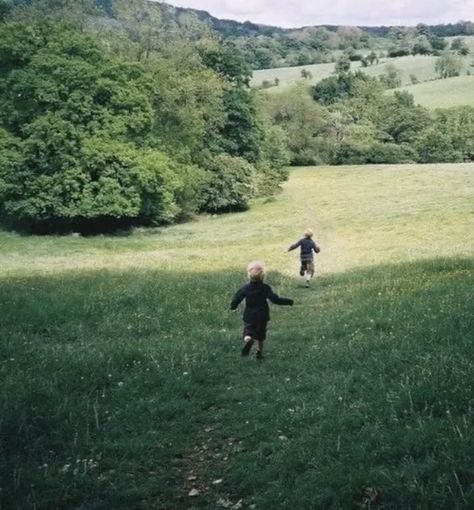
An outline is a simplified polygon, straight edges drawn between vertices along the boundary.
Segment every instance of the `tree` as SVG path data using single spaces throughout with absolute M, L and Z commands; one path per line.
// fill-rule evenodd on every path
M 463 66 L 463 62 L 461 58 L 455 55 L 449 53 L 445 53 L 440 56 L 435 65 L 435 70 L 441 78 L 446 78 L 450 77 L 457 76 L 461 73 Z
M 465 56 L 469 54 L 469 49 L 465 42 L 466 41 L 462 38 L 456 38 L 452 41 L 451 46 L 451 50 L 463 56 Z
M 212 212 L 224 212 L 247 209 L 248 205 L 248 200 L 253 196 L 254 192 L 252 185 L 254 169 L 249 163 L 242 158 L 234 157 L 227 155 L 218 155 L 213 158 L 208 160 L 206 169 L 208 173 L 207 185 L 203 194 L 203 209 Z
M 5 20 L 11 9 L 11 7 L 10 3 L 7 3 L 6 0 L 0 0 L 0 21 L 1 23 L 4 19 Z
M 378 61 L 377 55 L 376 55 L 374 51 L 371 51 L 367 57 L 367 61 L 371 63 L 369 64 L 372 65 Z
M 419 161 L 423 163 L 444 162 L 457 162 L 462 161 L 462 156 L 460 152 L 455 149 L 451 135 L 435 125 L 434 126 L 424 131 L 417 142 L 417 148 L 419 156 Z
M 425 35 L 419 35 L 415 40 L 414 44 L 412 48 L 412 54 L 414 55 L 418 54 L 423 55 L 427 55 L 431 53 L 433 49 L 429 40 L 427 36 Z
M 323 79 L 312 88 L 313 98 L 321 104 L 328 105 L 354 97 L 359 89 L 360 82 L 368 83 L 375 89 L 379 89 L 376 86 L 376 79 L 367 75 L 360 71 L 353 73 L 345 73 Z
M 173 193 L 180 187 L 179 166 L 159 151 L 139 148 L 153 123 L 151 99 L 150 76 L 133 64 L 117 63 L 107 57 L 89 36 L 68 30 L 61 24 L 30 25 L 31 40 L 38 39 L 42 45 L 32 46 L 27 62 L 21 61 L 15 66 L 11 59 L 12 51 L 4 42 L 15 40 L 10 36 L 24 31 L 18 23 L 2 27 L 0 35 L 3 44 L 0 59 L 8 62 L 4 91 L 0 98 L 0 121 L 14 138 L 19 157 L 14 158 L 17 164 L 2 171 L 1 198 L 5 214 L 13 221 L 31 226 L 45 224 L 58 226 L 83 225 L 96 221 L 142 221 L 158 223 L 171 221 L 179 212 Z
M 380 80 L 386 88 L 390 89 L 400 87 L 402 82 L 401 77 L 401 73 L 399 69 L 392 63 L 388 63 L 385 67 L 384 73 L 380 76 Z
M 270 120 L 274 124 L 283 130 L 285 134 L 292 164 L 316 164 L 328 162 L 328 151 L 326 138 L 327 130 L 328 113 L 310 97 L 305 87 L 301 85 L 277 95 L 269 95 L 263 99 L 260 108 Z
M 413 96 L 409 93 L 405 91 L 395 91 L 392 97 L 390 97 L 383 110 L 385 114 L 380 118 L 379 127 L 380 131 L 384 134 L 384 141 L 399 144 L 410 144 L 414 143 L 422 131 L 430 125 L 431 121 L 428 111 L 424 108 L 420 106 L 415 106 Z
M 351 64 L 351 62 L 348 56 L 346 55 L 341 55 L 337 60 L 335 66 L 335 72 L 338 74 L 343 74 L 349 72 Z

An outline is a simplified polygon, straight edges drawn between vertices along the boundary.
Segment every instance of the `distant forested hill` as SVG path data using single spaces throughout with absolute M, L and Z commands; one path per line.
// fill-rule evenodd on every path
M 437 55 L 447 47 L 443 37 L 474 35 L 474 23 L 470 21 L 462 21 L 452 24 L 429 26 L 421 23 L 414 27 L 394 27 L 386 26 L 366 27 L 327 25 L 309 26 L 291 29 L 253 23 L 249 21 L 243 22 L 216 18 L 206 11 L 172 6 L 168 3 L 150 2 L 159 12 L 163 24 L 186 31 L 190 20 L 194 18 L 206 24 L 220 35 L 226 41 L 238 48 L 253 69 L 265 69 L 334 62 L 342 52 L 347 53 L 351 60 L 358 61 L 374 52 L 379 56 L 398 57 L 408 55 Z M 94 2 L 101 7 L 101 12 L 113 17 L 113 0 L 81 0 L 81 3 Z M 51 8 L 55 8 L 64 0 L 9 0 L 12 5 L 29 4 L 41 2 L 51 4 Z

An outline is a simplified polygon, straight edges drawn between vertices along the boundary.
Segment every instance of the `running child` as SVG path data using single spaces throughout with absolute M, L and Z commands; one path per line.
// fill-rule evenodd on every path
M 301 258 L 300 276 L 305 277 L 306 275 L 306 287 L 310 287 L 310 282 L 314 275 L 315 270 L 314 263 L 313 253 L 320 253 L 320 247 L 312 240 L 313 232 L 311 229 L 307 228 L 304 232 L 304 237 L 289 247 L 288 252 L 300 247 L 300 260 Z
M 270 286 L 264 283 L 265 273 L 265 268 L 262 262 L 255 261 L 248 264 L 247 270 L 249 282 L 241 287 L 235 294 L 232 299 L 230 306 L 231 310 L 235 310 L 243 299 L 245 299 L 245 307 L 243 315 L 243 320 L 244 324 L 242 338 L 243 339 L 242 356 L 248 356 L 254 342 L 258 341 L 258 349 L 256 355 L 257 359 L 263 359 L 263 353 L 264 343 L 266 336 L 267 324 L 270 319 L 268 300 L 275 304 L 292 306 L 294 302 L 293 299 L 283 298 L 274 293 Z

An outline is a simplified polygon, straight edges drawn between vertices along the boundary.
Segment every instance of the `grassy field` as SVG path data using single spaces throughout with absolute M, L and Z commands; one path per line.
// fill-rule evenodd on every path
M 2 388 L 0 399 L 0 507 L 7 509 L 190 509 L 194 508 L 313 509 L 433 509 L 472 508 L 474 504 L 474 360 L 472 292 L 474 281 L 474 164 L 457 165 L 381 166 L 296 169 L 276 199 L 257 203 L 249 212 L 202 218 L 193 223 L 119 236 L 79 237 L 27 237 L 0 231 L 0 381 Z M 239 316 L 226 310 L 232 294 L 245 279 L 244 265 L 253 258 L 265 259 L 269 268 L 268 282 L 282 295 L 295 298 L 295 307 L 273 308 L 266 359 L 261 362 L 239 357 Z M 297 254 L 284 252 L 306 226 L 311 224 L 323 249 L 317 260 L 318 276 L 310 290 L 303 288 L 297 276 Z
M 413 94 L 416 102 L 429 109 L 442 108 L 467 105 L 474 106 L 474 76 L 461 76 L 441 80 L 437 80 L 404 87 L 396 90 L 405 90 Z
M 308 85 L 312 85 L 325 78 L 331 76 L 334 72 L 334 63 L 326 63 L 313 65 L 283 68 L 279 68 L 254 71 L 251 83 L 252 87 L 260 86 L 264 80 L 273 83 L 276 77 L 280 80 L 279 86 L 269 88 L 268 91 L 274 92 L 281 90 L 298 82 L 305 81 Z M 418 55 L 393 58 L 383 58 L 378 64 L 364 68 L 360 67 L 360 62 L 354 62 L 350 65 L 352 70 L 360 69 L 365 73 L 371 76 L 378 76 L 384 73 L 386 65 L 390 62 L 398 68 L 401 73 L 402 85 L 407 85 L 411 84 L 410 74 L 415 76 L 419 82 L 423 82 L 431 80 L 437 77 L 435 70 L 435 64 L 438 57 L 432 56 L 422 56 Z M 313 78 L 304 80 L 301 75 L 301 69 L 305 69 L 311 72 Z M 473 68 L 469 68 L 472 58 L 471 54 L 464 59 L 465 63 L 465 71 Z

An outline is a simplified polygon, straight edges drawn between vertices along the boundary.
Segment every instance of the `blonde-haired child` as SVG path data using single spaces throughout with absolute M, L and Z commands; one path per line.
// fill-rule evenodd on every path
M 320 253 L 320 248 L 313 240 L 313 232 L 309 227 L 304 230 L 303 236 L 300 240 L 293 244 L 288 248 L 288 252 L 300 247 L 300 258 L 301 262 L 300 271 L 300 276 L 306 276 L 306 287 L 309 287 L 311 279 L 313 278 L 315 270 L 314 264 L 313 253 Z
M 230 309 L 235 310 L 243 299 L 245 299 L 245 307 L 243 315 L 243 320 L 244 324 L 242 337 L 243 339 L 242 356 L 248 356 L 254 342 L 258 341 L 258 349 L 256 355 L 257 359 L 263 358 L 263 349 L 266 336 L 267 324 L 270 319 L 268 300 L 275 304 L 293 306 L 293 299 L 279 297 L 264 281 L 266 270 L 264 264 L 258 261 L 252 261 L 247 267 L 249 282 L 241 287 L 234 295 L 231 302 Z

